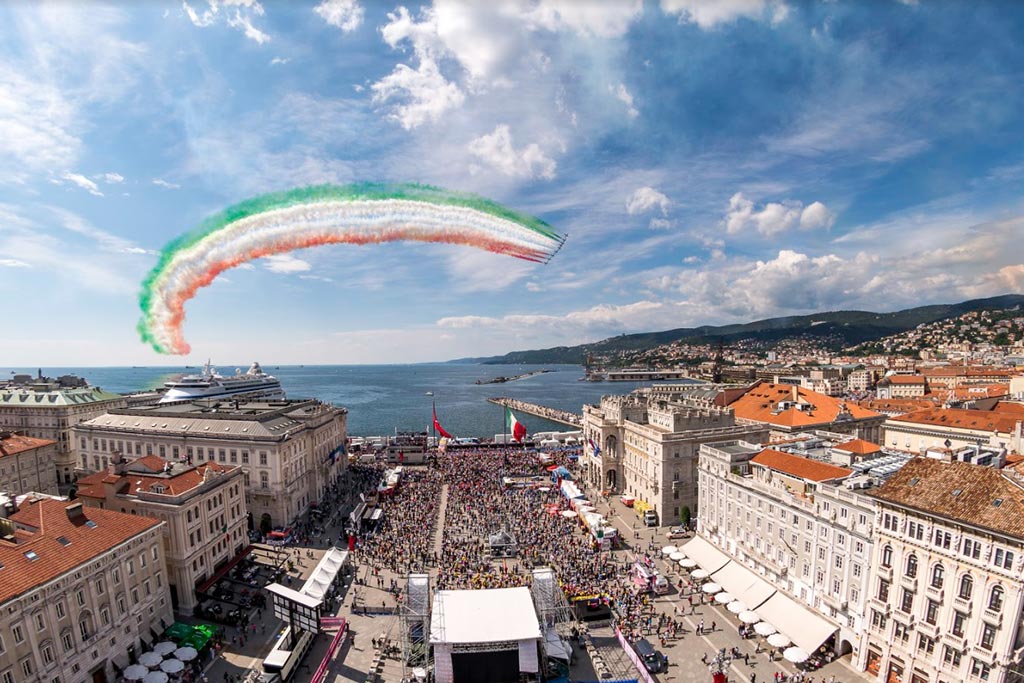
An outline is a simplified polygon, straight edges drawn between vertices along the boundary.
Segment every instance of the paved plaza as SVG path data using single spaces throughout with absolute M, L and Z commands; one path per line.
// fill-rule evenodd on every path
M 668 670 L 654 677 L 661 681 L 710 681 L 710 673 L 701 656 L 713 657 L 719 650 L 737 648 L 741 656 L 729 662 L 728 680 L 754 683 L 772 681 L 775 673 L 796 674 L 794 665 L 754 650 L 760 638 L 745 640 L 738 635 L 736 617 L 720 605 L 698 604 L 691 609 L 685 591 L 680 595 L 675 583 L 686 576 L 673 562 L 655 560 L 672 585 L 668 594 L 653 599 L 654 624 L 661 613 L 681 621 L 684 630 L 661 646 L 654 632 L 645 636 L 669 658 Z M 338 614 L 349 622 L 347 636 L 331 661 L 325 680 L 331 683 L 375 681 L 399 683 L 412 674 L 402 667 L 396 601 L 390 587 L 393 579 L 404 589 L 405 577 L 379 565 L 375 575 L 368 558 L 356 552 L 353 575 L 346 577 L 340 589 Z M 243 635 L 241 629 L 227 628 L 224 649 L 206 668 L 207 679 L 216 683 L 245 680 L 260 670 L 262 659 L 283 627 L 269 608 L 253 612 L 253 621 Z M 624 545 L 610 554 L 619 565 L 631 563 L 635 553 L 649 550 L 654 554 L 667 543 L 666 528 L 642 528 L 633 510 L 622 505 L 617 498 L 606 499 L 590 492 L 599 512 L 618 528 Z M 344 531 L 341 521 L 346 518 L 351 502 L 340 501 L 321 533 L 287 552 L 294 563 L 292 586 L 300 586 L 324 553 L 327 538 L 336 543 Z M 601 657 L 604 669 L 616 679 L 638 676 L 615 639 L 611 624 L 584 626 Z M 848 666 L 848 656 L 808 674 L 805 680 L 817 683 L 858 683 L 868 679 Z M 294 680 L 309 681 L 327 652 L 330 635 L 320 635 Z M 577 657 L 569 674 L 572 681 L 592 681 L 600 679 L 583 646 L 574 646 Z M 283 560 L 275 548 L 258 544 L 253 553 L 259 562 L 279 563 Z M 448 485 L 441 487 L 436 515 L 440 521 L 450 516 L 447 509 Z M 432 533 L 430 549 L 440 557 L 443 536 L 440 524 Z M 701 636 L 695 632 L 702 621 L 707 632 Z M 688 538 L 670 542 L 676 545 L 684 545 Z M 436 577 L 436 567 L 429 572 Z

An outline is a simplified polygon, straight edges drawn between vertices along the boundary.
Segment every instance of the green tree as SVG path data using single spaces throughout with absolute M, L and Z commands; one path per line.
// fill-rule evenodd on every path
M 260 523 L 260 527 L 261 533 L 265 536 L 270 533 L 273 527 L 272 524 L 272 519 L 269 513 L 265 513 L 261 516 Z
M 689 526 L 691 519 L 691 509 L 687 506 L 683 506 L 681 512 L 680 519 L 682 526 Z

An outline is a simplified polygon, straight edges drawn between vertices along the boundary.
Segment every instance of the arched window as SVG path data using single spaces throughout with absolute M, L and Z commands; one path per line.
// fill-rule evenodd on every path
M 918 563 L 916 555 L 912 554 L 907 558 L 906 567 L 906 576 L 910 578 L 915 578 L 917 574 L 918 568 Z
M 95 632 L 93 627 L 92 616 L 89 611 L 84 611 L 80 617 L 79 625 L 81 637 L 83 641 L 88 641 L 89 639 Z
M 988 605 L 988 609 L 994 611 L 1000 611 L 1002 606 L 1004 595 L 1004 591 L 1002 587 L 997 585 L 991 589 Z
M 969 574 L 965 574 L 961 579 L 958 594 L 959 598 L 967 600 L 966 599 L 970 599 L 973 588 L 973 579 Z
M 942 564 L 938 563 L 933 568 L 931 579 L 931 586 L 934 588 L 942 588 L 944 581 L 944 568 Z
M 883 567 L 890 568 L 892 565 L 893 551 L 891 545 L 886 545 L 883 549 L 881 559 L 881 564 Z

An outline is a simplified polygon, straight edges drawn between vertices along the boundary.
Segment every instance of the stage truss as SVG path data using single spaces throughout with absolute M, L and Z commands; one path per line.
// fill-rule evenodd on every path
M 399 618 L 402 637 L 403 669 L 415 668 L 419 667 L 427 669 L 431 668 L 429 638 L 431 622 L 430 609 L 430 580 L 427 574 L 410 573 L 407 578 L 406 597 L 399 604 Z

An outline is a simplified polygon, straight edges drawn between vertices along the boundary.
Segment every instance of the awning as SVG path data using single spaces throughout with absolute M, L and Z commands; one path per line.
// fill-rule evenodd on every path
M 751 609 L 756 609 L 777 591 L 773 586 L 759 577 L 753 572 L 734 560 L 712 574 L 711 579 L 724 587 L 724 589 L 746 604 Z
M 809 652 L 813 652 L 839 628 L 822 615 L 808 609 L 795 600 L 778 591 L 762 605 L 755 609 L 761 618 L 775 626 L 779 631 L 787 636 L 798 646 Z
M 718 549 L 708 541 L 703 538 L 698 536 L 689 541 L 682 549 L 686 556 L 697 561 L 702 568 L 710 573 L 716 572 L 728 563 L 730 559 L 727 555 Z

